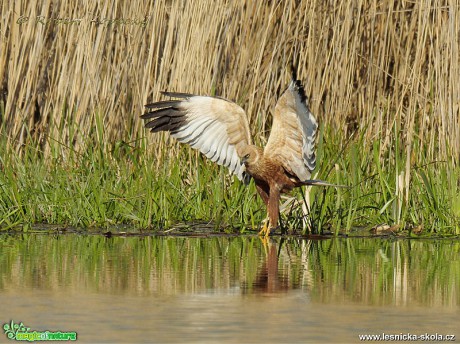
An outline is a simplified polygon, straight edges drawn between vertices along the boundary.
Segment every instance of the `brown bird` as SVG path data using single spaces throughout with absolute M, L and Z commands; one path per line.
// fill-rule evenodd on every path
M 279 205 L 281 193 L 289 192 L 295 187 L 307 185 L 333 185 L 322 181 L 309 179 L 316 165 L 315 142 L 318 126 L 315 118 L 309 109 L 303 87 L 293 71 L 293 78 L 287 89 L 279 99 L 275 107 L 271 133 L 265 148 L 258 147 L 252 144 L 247 115 L 241 107 L 233 102 L 219 97 L 201 96 L 183 93 L 161 92 L 167 96 L 180 99 L 155 102 L 145 106 L 150 110 L 140 117 L 149 121 L 144 125 L 153 132 L 169 131 L 172 137 L 197 149 L 213 162 L 225 166 L 242 181 L 247 185 L 253 178 L 259 194 L 267 208 L 269 222 L 265 221 L 264 226 L 259 234 L 268 236 L 277 228 L 279 217 Z

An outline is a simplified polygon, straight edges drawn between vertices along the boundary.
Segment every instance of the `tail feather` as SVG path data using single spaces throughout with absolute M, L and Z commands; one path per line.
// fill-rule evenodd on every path
M 344 185 L 335 184 L 329 183 L 325 181 L 319 180 L 308 180 L 304 182 L 303 181 L 304 185 L 321 186 L 337 187 L 346 188 L 350 188 L 350 186 Z

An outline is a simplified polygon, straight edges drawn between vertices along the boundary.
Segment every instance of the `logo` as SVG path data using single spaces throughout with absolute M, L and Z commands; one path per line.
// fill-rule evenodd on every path
M 21 322 L 18 324 L 11 320 L 11 322 L 3 324 L 3 329 L 6 335 L 10 340 L 23 341 L 56 341 L 54 340 L 62 341 L 69 340 L 73 341 L 77 340 L 77 332 L 63 332 L 59 331 L 55 332 L 49 331 L 38 331 L 32 330 L 32 331 Z

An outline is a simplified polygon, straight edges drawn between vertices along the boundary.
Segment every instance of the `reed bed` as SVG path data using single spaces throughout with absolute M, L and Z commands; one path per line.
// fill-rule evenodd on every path
M 229 223 L 258 223 L 264 213 L 252 194 L 231 181 L 223 170 L 213 166 L 193 152 L 176 144 L 164 134 L 150 136 L 142 127 L 143 104 L 161 98 L 159 91 L 170 90 L 222 96 L 236 101 L 247 110 L 256 144 L 265 144 L 271 124 L 270 114 L 278 97 L 289 81 L 288 67 L 292 60 L 297 64 L 299 77 L 304 82 L 312 110 L 322 125 L 318 176 L 355 186 L 351 191 L 314 190 L 306 196 L 312 201 L 316 229 L 325 221 L 348 229 L 358 224 L 372 224 L 382 221 L 405 226 L 409 223 L 458 233 L 460 210 L 459 173 L 460 141 L 460 52 L 460 4 L 459 0 L 431 1 L 283 1 L 279 2 L 209 1 L 200 0 L 140 2 L 79 1 L 71 3 L 48 1 L 40 3 L 6 0 L 1 5 L 0 40 L 0 159 L 2 195 L 0 225 L 36 222 L 62 222 L 82 225 L 130 222 L 144 226 L 196 218 L 219 220 Z M 289 218 L 300 218 L 293 206 Z M 206 195 L 210 188 L 217 191 Z

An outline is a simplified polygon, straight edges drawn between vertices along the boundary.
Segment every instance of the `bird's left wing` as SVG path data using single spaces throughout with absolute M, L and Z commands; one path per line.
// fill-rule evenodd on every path
M 275 107 L 271 133 L 264 151 L 265 156 L 281 164 L 288 173 L 293 175 L 303 182 L 310 179 L 311 173 L 314 169 L 316 165 L 315 146 L 315 142 L 318 125 L 315 118 L 309 109 L 303 87 L 300 82 L 294 77 L 288 88 L 279 99 Z
M 192 148 L 197 149 L 213 162 L 225 166 L 242 181 L 248 184 L 250 177 L 245 171 L 245 166 L 240 163 L 240 157 L 239 153 L 244 146 L 251 144 L 251 140 L 248 121 L 245 111 L 235 103 L 221 98 L 205 96 L 199 96 L 182 93 L 162 92 L 168 96 L 181 99 L 156 102 L 146 105 L 148 112 L 140 117 L 147 120 L 145 127 L 150 128 L 152 132 L 167 131 L 180 142 L 189 144 Z

